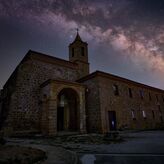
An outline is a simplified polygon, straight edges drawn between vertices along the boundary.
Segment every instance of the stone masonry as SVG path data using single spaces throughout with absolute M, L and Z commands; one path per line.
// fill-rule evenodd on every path
M 87 43 L 82 41 L 78 33 L 75 39 L 69 46 L 69 61 L 50 56 L 30 50 L 16 68 L 4 86 L 0 96 L 0 129 L 9 135 L 18 134 L 18 132 L 27 133 L 39 133 L 52 136 L 57 135 L 62 131 L 75 131 L 81 133 L 93 132 L 100 133 L 107 133 L 113 130 L 138 129 L 156 129 L 164 127 L 164 91 L 159 89 L 142 84 L 110 74 L 98 71 L 89 74 L 88 50 Z
M 79 80 L 79 82 L 86 84 L 88 88 L 87 105 L 87 117 L 89 129 L 92 131 L 100 129 L 101 133 L 105 133 L 110 131 L 108 113 L 108 111 L 115 111 L 116 113 L 117 125 L 117 129 L 121 130 L 128 129 L 135 129 L 133 130 L 140 129 L 154 129 L 163 128 L 164 124 L 164 91 L 159 89 L 148 86 L 135 82 L 106 73 L 97 71 Z M 119 94 L 117 95 L 114 94 L 113 85 L 117 85 Z M 131 91 L 131 96 L 129 93 L 129 88 Z M 142 97 L 140 92 L 142 92 Z

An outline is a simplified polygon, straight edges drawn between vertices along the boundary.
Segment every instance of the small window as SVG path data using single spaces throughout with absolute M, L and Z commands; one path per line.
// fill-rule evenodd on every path
M 151 102 L 152 99 L 150 91 L 149 94 L 149 99 Z
M 163 122 L 163 119 L 161 110 L 159 110 L 159 114 L 161 122 Z
M 81 47 L 81 54 L 83 57 L 85 53 L 84 52 L 84 47 Z
M 161 122 L 163 122 L 162 113 L 160 105 L 158 105 L 158 109 L 159 115 Z
M 135 111 L 133 110 L 131 110 L 131 116 L 133 120 L 136 120 L 135 113 Z
M 113 87 L 114 95 L 118 96 L 119 95 L 118 86 L 114 84 Z
M 74 57 L 74 48 L 72 48 L 72 57 Z
M 129 90 L 129 97 L 132 98 L 133 96 L 132 97 L 132 92 L 131 88 L 127 89 Z
M 142 90 L 140 90 L 140 96 L 142 100 L 144 97 L 144 91 Z
M 163 101 L 164 103 L 164 96 L 162 96 Z
M 146 113 L 143 109 L 142 114 L 144 119 L 146 119 Z
M 155 118 L 155 113 L 153 109 L 152 111 L 152 116 L 154 120 Z
M 158 95 L 156 93 L 156 99 L 158 102 Z

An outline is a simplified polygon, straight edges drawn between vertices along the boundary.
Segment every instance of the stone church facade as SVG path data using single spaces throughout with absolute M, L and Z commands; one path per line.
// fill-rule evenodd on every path
M 57 58 L 33 51 L 30 50 L 16 68 L 4 86 L 0 93 L 0 129 L 9 134 L 12 135 L 20 133 L 29 133 L 33 132 L 51 136 L 57 135 L 61 132 L 98 133 L 106 133 L 113 130 L 136 129 L 155 129 L 163 127 L 164 111 L 164 91 L 159 89 L 142 84 L 123 78 L 100 71 L 89 73 L 88 52 L 87 43 L 82 41 L 78 33 L 73 43 L 69 44 L 69 61 Z

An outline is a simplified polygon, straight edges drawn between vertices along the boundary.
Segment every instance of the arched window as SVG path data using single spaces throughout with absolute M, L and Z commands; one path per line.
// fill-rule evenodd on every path
M 119 94 L 118 86 L 115 84 L 111 87 L 113 87 L 114 95 L 118 96 Z
M 81 47 L 81 55 L 84 56 L 85 52 L 84 51 L 84 47 Z

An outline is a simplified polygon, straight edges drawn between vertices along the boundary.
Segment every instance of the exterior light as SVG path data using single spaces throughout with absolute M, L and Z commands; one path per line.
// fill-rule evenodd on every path
M 61 95 L 60 98 L 59 105 L 60 107 L 64 107 L 67 103 L 67 99 L 66 99 L 65 95 Z

